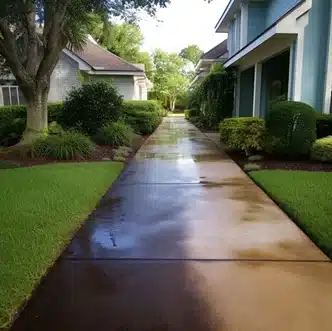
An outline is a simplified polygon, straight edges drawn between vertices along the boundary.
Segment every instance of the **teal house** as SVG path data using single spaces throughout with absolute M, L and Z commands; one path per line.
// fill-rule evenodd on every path
M 224 12 L 216 25 L 216 32 L 223 33 L 228 33 L 228 59 L 224 64 L 226 68 L 236 68 L 237 78 L 234 113 L 235 116 L 259 116 L 264 117 L 267 112 L 269 101 L 284 95 L 289 100 L 305 102 L 314 107 L 317 112 L 326 113 L 331 113 L 332 61 L 332 0 L 230 0 Z

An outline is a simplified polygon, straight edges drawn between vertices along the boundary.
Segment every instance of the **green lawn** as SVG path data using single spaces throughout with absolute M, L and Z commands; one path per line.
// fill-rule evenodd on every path
M 120 173 L 123 166 L 122 163 L 110 162 L 98 162 L 100 163 L 57 164 L 27 168 L 21 168 L 0 170 L 0 181 L 1 185 L 0 196 L 0 327 L 4 327 L 10 323 L 12 316 L 22 303 L 29 295 L 42 276 L 52 264 L 71 237 L 73 233 L 87 216 Z
M 309 236 L 309 237 L 332 258 L 332 173 L 318 172 L 294 171 L 258 171 L 251 173 L 251 177 L 273 197 L 288 214 L 294 218 L 297 223 Z

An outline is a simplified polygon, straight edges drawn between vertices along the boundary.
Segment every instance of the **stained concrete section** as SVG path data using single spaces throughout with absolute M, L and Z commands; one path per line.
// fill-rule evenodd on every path
M 182 118 L 167 118 L 145 144 L 111 190 L 107 193 L 65 250 L 61 258 L 41 284 L 13 326 L 12 331 L 27 330 L 70 331 L 74 330 L 123 331 L 277 331 L 283 330 L 302 331 L 330 331 L 332 323 L 332 263 L 310 240 L 241 170 L 216 144 Z

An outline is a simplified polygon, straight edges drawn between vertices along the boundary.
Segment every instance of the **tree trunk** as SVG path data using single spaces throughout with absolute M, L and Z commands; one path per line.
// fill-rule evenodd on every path
M 48 124 L 47 104 L 48 94 L 48 90 L 43 91 L 38 89 L 27 98 L 27 123 L 26 128 L 21 140 L 20 144 L 24 145 L 28 145 L 32 144 L 34 140 L 43 135 L 47 132 Z
M 176 103 L 176 98 L 172 97 L 170 99 L 170 108 L 171 112 L 174 112 Z

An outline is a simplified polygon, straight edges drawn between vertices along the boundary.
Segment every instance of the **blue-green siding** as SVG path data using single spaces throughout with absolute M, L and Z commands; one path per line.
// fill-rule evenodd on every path
M 239 116 L 242 117 L 251 117 L 253 112 L 253 101 L 254 79 L 254 68 L 251 68 L 242 72 L 241 71 L 240 82 L 240 103 Z
M 326 0 L 318 0 L 312 2 L 312 7 L 309 12 L 308 20 L 308 24 L 305 29 L 303 68 L 302 69 L 302 84 L 301 99 L 302 101 L 311 105 L 319 112 L 323 112 L 326 72 L 326 64 L 328 49 L 328 42 L 327 33 L 329 29 L 331 19 L 330 14 L 330 6 L 331 2 Z
M 298 4 L 301 0 L 267 0 L 266 21 L 266 28 L 273 24 L 291 9 Z M 327 0 L 317 0 L 319 1 L 325 1 Z
M 263 3 L 249 3 L 248 6 L 248 43 L 249 43 L 265 30 L 265 23 L 266 5 Z
M 302 0 L 268 0 L 261 2 L 249 2 L 248 7 L 248 44 L 272 25 L 285 14 L 294 7 Z

